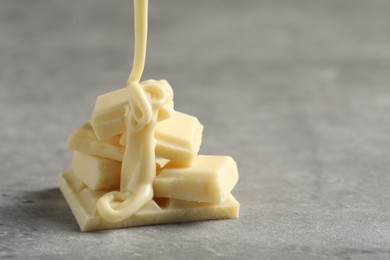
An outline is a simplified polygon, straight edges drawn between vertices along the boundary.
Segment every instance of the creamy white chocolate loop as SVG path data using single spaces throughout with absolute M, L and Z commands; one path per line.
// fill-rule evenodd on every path
M 138 189 L 137 193 L 133 193 L 129 191 L 125 192 L 120 192 L 116 191 L 110 192 L 106 194 L 98 200 L 97 207 L 98 211 L 102 218 L 109 222 L 118 222 L 124 220 L 132 215 L 140 209 L 148 202 L 152 200 L 153 196 L 153 191 L 152 186 L 148 185 L 144 185 Z
M 152 111 L 154 109 L 158 109 L 163 108 L 167 110 L 173 109 L 171 100 L 172 94 L 167 91 L 172 91 L 163 86 L 159 81 L 151 80 L 146 83 L 141 83 L 131 82 L 128 88 L 130 92 L 130 98 L 129 102 L 130 112 L 132 116 L 131 120 L 126 122 L 130 122 L 130 126 L 135 130 L 140 130 L 143 126 L 151 121 Z M 163 119 L 168 118 L 170 114 Z
M 168 96 L 166 91 L 158 81 L 156 84 L 152 84 L 144 85 L 143 87 L 144 91 L 148 93 L 149 95 L 149 99 L 150 103 L 154 109 L 164 106 L 167 100 Z
M 167 80 L 160 80 L 160 83 L 162 86 L 166 91 L 168 95 L 168 99 L 172 101 L 173 99 L 174 94 L 173 90 L 171 86 L 168 82 Z
M 163 79 L 159 80 L 149 79 L 141 82 L 140 84 L 145 87 L 149 85 L 161 85 L 165 90 L 168 96 L 167 99 L 172 100 L 173 98 L 173 90 L 169 83 L 168 84 L 167 80 Z

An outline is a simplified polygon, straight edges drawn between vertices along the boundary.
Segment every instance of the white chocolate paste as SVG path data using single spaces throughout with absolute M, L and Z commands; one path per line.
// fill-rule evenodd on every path
M 120 191 L 115 191 L 108 193 L 99 199 L 97 205 L 98 210 L 101 217 L 110 222 L 119 222 L 131 216 L 143 206 L 153 199 L 153 181 L 156 175 L 154 130 L 158 117 L 159 109 L 172 104 L 173 93 L 171 88 L 160 83 L 160 81 L 150 80 L 146 81 L 141 84 L 139 82 L 143 72 L 146 52 L 147 28 L 147 0 L 134 0 L 135 26 L 135 49 L 133 67 L 129 77 L 127 87 L 129 91 L 129 112 L 126 118 L 126 147 L 121 172 L 121 176 Z
M 155 177 L 156 169 L 154 131 L 158 116 L 159 109 L 166 105 L 170 104 L 172 94 L 157 81 L 153 81 L 142 86 L 136 82 L 131 82 L 128 87 L 130 94 L 129 107 L 130 105 L 130 111 L 127 116 L 126 147 L 121 172 L 120 191 L 110 192 L 99 199 L 97 207 L 101 216 L 106 220 L 112 222 L 118 222 L 132 215 L 153 198 L 153 189 L 152 184 Z

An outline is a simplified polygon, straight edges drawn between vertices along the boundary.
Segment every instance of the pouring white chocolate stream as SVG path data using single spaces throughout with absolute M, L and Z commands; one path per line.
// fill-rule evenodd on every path
M 129 76 L 128 81 L 127 80 L 128 86 L 132 82 L 139 82 L 141 78 L 144 68 L 146 53 L 147 40 L 148 20 L 148 0 L 134 0 L 134 22 L 135 42 L 134 51 L 133 66 Z
M 132 215 L 153 198 L 153 182 L 156 172 L 154 131 L 158 116 L 159 109 L 173 101 L 168 98 L 173 96 L 157 81 L 150 81 L 142 87 L 139 83 L 143 70 L 144 66 L 146 51 L 147 27 L 147 4 L 148 0 L 134 0 L 135 30 L 135 47 L 133 67 L 128 80 L 129 100 L 128 105 L 130 109 L 126 118 L 126 147 L 121 172 L 120 191 L 109 192 L 98 200 L 97 208 L 102 218 L 110 222 L 118 222 L 127 218 Z

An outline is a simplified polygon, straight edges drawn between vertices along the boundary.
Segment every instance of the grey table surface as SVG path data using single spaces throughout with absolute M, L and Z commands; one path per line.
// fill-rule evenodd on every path
M 128 0 L 109 1 L 103 0 L 1 0 L 0 8 L 0 259 L 117 259 L 121 258 L 192 259 L 314 259 L 390 259 L 390 2 L 385 0 L 246 0 L 178 1 L 170 0 L 150 1 L 150 28 L 148 53 L 144 78 L 167 78 L 174 88 L 176 110 L 197 116 L 205 126 L 201 154 L 231 155 L 239 164 L 240 180 L 233 193 L 241 204 L 240 217 L 236 219 L 153 226 L 88 233 L 81 232 L 56 183 L 58 173 L 70 166 L 71 152 L 66 149 L 67 134 L 88 120 L 97 95 L 123 87 L 132 64 L 133 40 L 132 2 Z

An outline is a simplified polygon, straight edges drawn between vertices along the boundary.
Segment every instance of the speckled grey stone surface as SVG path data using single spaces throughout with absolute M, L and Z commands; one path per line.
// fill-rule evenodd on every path
M 130 70 L 132 55 L 132 3 L 128 0 L 34 0 L 2 0 L 0 7 L 0 259 L 126 259 L 132 258 L 181 259 L 314 259 L 390 259 L 390 2 L 385 0 L 272 0 L 150 1 L 150 31 L 147 62 L 144 78 L 167 78 L 174 88 L 176 109 L 198 116 L 205 128 L 201 154 L 231 154 L 239 164 L 240 180 L 233 193 L 241 204 L 240 218 L 236 220 L 214 221 L 144 227 L 82 234 L 71 212 L 56 185 L 56 175 L 70 165 L 71 153 L 66 148 L 67 135 L 88 119 L 97 95 L 122 87 Z

